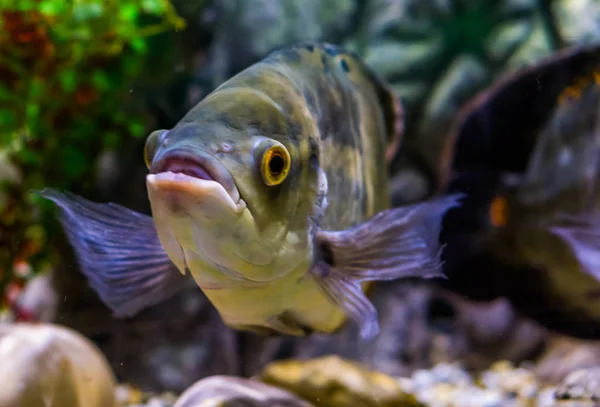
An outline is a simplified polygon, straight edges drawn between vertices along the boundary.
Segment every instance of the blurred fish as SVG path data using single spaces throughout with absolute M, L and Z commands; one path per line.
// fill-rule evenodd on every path
M 188 271 L 230 327 L 258 332 L 304 335 L 312 331 L 335 332 L 349 316 L 359 324 L 361 337 L 373 337 L 379 330 L 376 310 L 365 295 L 369 282 L 407 277 L 441 277 L 438 238 L 443 213 L 458 204 L 459 195 L 446 196 L 400 208 L 389 209 L 388 163 L 399 145 L 402 122 L 401 107 L 386 85 L 360 59 L 330 44 L 308 43 L 280 49 L 222 84 L 185 115 L 172 129 L 154 131 L 145 142 L 145 160 L 150 173 L 146 178 L 152 218 L 111 203 L 100 205 L 66 193 L 46 189 L 41 194 L 57 203 L 63 211 L 60 218 L 89 283 L 118 316 L 129 316 L 176 293 Z
M 600 49 L 596 47 L 570 49 L 539 65 L 513 75 L 511 79 L 493 88 L 493 95 L 484 94 L 467 116 L 457 137 L 474 138 L 474 133 L 462 133 L 469 122 L 475 128 L 476 116 L 480 124 L 481 137 L 489 137 L 485 129 L 499 126 L 506 132 L 503 137 L 513 149 L 509 151 L 503 146 L 504 155 L 497 150 L 491 155 L 482 148 L 480 159 L 457 149 L 452 163 L 454 172 L 447 191 L 471 191 L 461 207 L 449 214 L 445 222 L 441 241 L 448 244 L 443 257 L 448 278 L 448 286 L 473 298 L 486 299 L 506 295 L 521 313 L 534 319 L 551 330 L 583 338 L 600 338 L 600 99 Z M 474 152 L 464 139 L 457 143 Z M 494 143 L 502 144 L 502 137 L 498 136 Z

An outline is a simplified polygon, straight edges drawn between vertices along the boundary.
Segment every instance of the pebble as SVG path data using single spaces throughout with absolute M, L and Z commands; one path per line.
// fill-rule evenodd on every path
M 554 387 L 544 387 L 538 382 L 534 373 L 523 367 L 516 367 L 508 361 L 500 361 L 495 363 L 485 371 L 475 376 L 470 375 L 458 362 L 452 363 L 441 363 L 427 370 L 417 370 L 409 377 L 398 378 L 398 382 L 403 391 L 414 394 L 418 401 L 429 407 L 560 407 L 564 406 L 574 407 L 574 404 L 565 404 L 556 400 Z M 591 404 L 579 404 L 583 407 Z
M 507 361 L 498 361 L 478 375 L 470 375 L 459 362 L 438 364 L 429 369 L 416 370 L 410 377 L 400 377 L 396 379 L 402 391 L 414 395 L 419 402 L 428 407 L 594 407 L 593 403 L 577 401 L 560 401 L 555 398 L 556 387 L 544 386 L 538 382 L 534 373 L 526 367 L 518 367 Z M 177 397 L 171 393 L 149 396 L 132 387 L 122 384 L 117 391 L 119 400 L 125 400 L 125 394 L 129 394 L 129 404 L 125 403 L 123 407 L 172 407 Z

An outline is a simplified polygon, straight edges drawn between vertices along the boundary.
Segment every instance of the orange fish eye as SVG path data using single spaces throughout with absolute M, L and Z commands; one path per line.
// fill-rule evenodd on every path
M 505 226 L 508 221 L 508 203 L 507 199 L 503 196 L 496 196 L 492 201 L 490 207 L 489 216 L 491 224 L 496 227 L 500 227 Z
M 266 185 L 273 186 L 281 184 L 287 177 L 291 164 L 291 160 L 288 150 L 282 145 L 278 144 L 270 147 L 263 153 L 260 166 L 261 175 Z

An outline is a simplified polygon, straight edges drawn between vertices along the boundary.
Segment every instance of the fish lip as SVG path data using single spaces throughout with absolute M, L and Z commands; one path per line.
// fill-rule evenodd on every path
M 159 176 L 167 173 L 176 174 L 180 174 L 182 179 L 188 178 L 191 180 L 200 180 L 208 182 L 215 182 L 221 185 L 230 197 L 236 206 L 245 206 L 233 178 L 227 169 L 210 156 L 200 155 L 181 150 L 175 150 L 164 154 L 157 160 L 153 162 L 149 169 L 150 175 Z M 173 166 L 179 167 L 177 171 L 173 171 L 169 168 Z M 187 167 L 187 171 L 180 171 Z
M 171 164 L 190 164 L 193 169 L 194 166 L 204 171 L 209 178 L 204 178 L 198 177 L 196 178 L 218 181 L 212 173 L 215 170 L 210 168 L 206 159 L 201 159 L 196 155 L 181 151 L 173 151 L 160 157 L 160 159 L 153 162 L 150 168 L 150 174 L 158 174 L 164 172 L 169 172 L 169 168 Z

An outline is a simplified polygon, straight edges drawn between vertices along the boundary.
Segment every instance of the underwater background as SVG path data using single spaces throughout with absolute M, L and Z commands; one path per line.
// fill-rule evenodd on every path
M 471 100 L 502 77 L 550 59 L 571 47 L 600 45 L 600 0 L 156 0 L 12 0 L 0 2 L 0 295 L 0 317 L 6 326 L 35 321 L 68 327 L 91 340 L 101 351 L 121 387 L 115 392 L 124 405 L 173 406 L 178 396 L 200 379 L 218 375 L 257 377 L 290 393 L 276 394 L 275 386 L 257 390 L 264 395 L 272 390 L 274 398 L 249 402 L 253 395 L 235 396 L 235 379 L 219 378 L 199 390 L 198 400 L 180 400 L 178 406 L 222 405 L 409 406 L 509 406 L 560 405 L 553 386 L 563 383 L 569 372 L 600 365 L 600 346 L 593 341 L 556 333 L 515 311 L 506 297 L 480 302 L 431 282 L 406 280 L 380 283 L 373 301 L 379 313 L 382 332 L 371 344 L 362 344 L 353 325 L 333 335 L 315 334 L 308 338 L 263 337 L 226 328 L 215 309 L 194 284 L 178 296 L 127 319 L 114 318 L 80 272 L 72 250 L 55 217 L 55 206 L 30 191 L 48 187 L 63 189 L 99 202 L 114 202 L 140 212 L 150 214 L 144 179 L 147 172 L 143 155 L 145 139 L 156 128 L 171 128 L 185 113 L 221 83 L 278 48 L 306 40 L 327 41 L 354 51 L 389 83 L 402 102 L 405 116 L 403 142 L 391 168 L 391 183 L 403 193 L 392 196 L 395 205 L 418 202 L 436 193 L 445 180 L 448 133 Z M 587 401 L 600 396 L 600 388 L 566 392 Z M 481 276 L 475 289 L 484 291 L 492 282 Z M 0 369 L 0 380 L 17 373 Z M 22 339 L 19 352 L 28 353 L 26 339 Z M 0 329 L 0 348 L 8 332 Z M 39 368 L 40 375 L 57 375 Z M 214 404 L 200 404 L 214 396 Z

